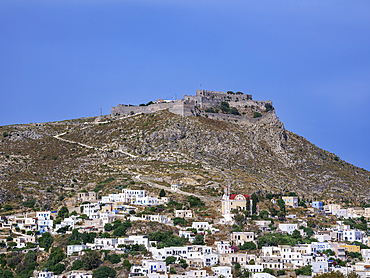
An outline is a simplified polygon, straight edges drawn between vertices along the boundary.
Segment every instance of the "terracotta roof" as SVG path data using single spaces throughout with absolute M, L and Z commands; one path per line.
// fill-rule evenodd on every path
M 230 200 L 233 200 L 237 197 L 235 196 L 241 195 L 245 197 L 246 199 L 250 199 L 251 197 L 249 195 L 245 194 L 231 194 L 230 196 Z

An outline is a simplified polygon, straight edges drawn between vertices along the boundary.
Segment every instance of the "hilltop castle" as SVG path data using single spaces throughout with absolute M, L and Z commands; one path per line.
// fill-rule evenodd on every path
M 119 104 L 118 106 L 111 108 L 111 116 L 122 115 L 145 114 L 154 113 L 158 111 L 167 109 L 172 113 L 187 117 L 192 116 L 200 116 L 225 121 L 246 122 L 255 122 L 266 115 L 265 114 L 273 109 L 271 101 L 258 101 L 252 100 L 252 95 L 244 94 L 240 92 L 217 92 L 205 90 L 197 90 L 195 95 L 185 95 L 182 99 L 171 101 L 166 101 L 160 100 L 148 105 L 139 105 L 141 106 Z M 227 103 L 227 107 L 221 107 Z

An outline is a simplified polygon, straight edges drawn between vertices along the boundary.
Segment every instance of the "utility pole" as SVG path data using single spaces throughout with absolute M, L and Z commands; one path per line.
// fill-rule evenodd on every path
M 102 118 L 102 108 L 100 108 L 100 115 Z

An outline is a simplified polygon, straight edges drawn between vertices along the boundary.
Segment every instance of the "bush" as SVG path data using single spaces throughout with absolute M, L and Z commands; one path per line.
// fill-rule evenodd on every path
M 120 256 L 115 254 L 111 254 L 113 255 L 109 255 L 108 254 L 107 259 L 110 263 L 115 264 L 119 263 L 121 260 Z
M 262 114 L 258 112 L 254 112 L 253 118 L 257 118 L 262 117 Z
M 52 244 L 54 240 L 53 236 L 50 233 L 46 232 L 47 233 L 43 233 L 41 237 L 40 237 L 38 241 L 39 241 L 39 246 L 43 248 L 45 248 L 46 251 L 48 251 Z
M 115 270 L 111 268 L 106 266 L 103 266 L 93 271 L 93 277 L 96 278 L 103 278 L 114 277 L 116 276 L 116 272 Z
M 159 194 L 160 199 L 161 198 L 166 196 L 166 194 L 164 190 L 165 189 L 161 189 L 160 193 Z
M 81 260 L 77 260 L 73 262 L 71 270 L 78 270 L 82 268 L 83 266 L 83 262 Z
M 257 248 L 257 246 L 252 242 L 244 242 L 242 246 L 241 244 L 239 247 L 240 250 L 256 250 Z
M 52 270 L 54 273 L 55 274 L 61 274 L 65 269 L 65 265 L 61 263 L 57 263 L 52 269 Z
M 192 196 L 188 196 L 190 197 L 187 197 L 187 201 L 189 202 L 190 207 L 197 207 L 195 206 L 203 207 L 204 205 L 204 204 L 200 199 L 200 198 Z
M 90 251 L 85 251 L 84 254 L 81 259 L 85 270 L 90 270 L 96 268 L 97 268 L 100 263 L 100 253 L 94 250 L 88 250 Z
M 173 232 L 171 231 L 162 232 L 160 231 L 156 231 L 158 232 L 149 233 L 149 240 L 152 241 L 157 241 L 158 243 L 158 248 L 160 248 L 172 246 L 184 246 L 184 245 L 187 241 L 187 239 L 173 235 Z
M 230 113 L 236 115 L 240 115 L 240 114 L 237 108 L 233 107 L 230 109 Z
M 165 259 L 166 265 L 173 264 L 176 262 L 176 257 L 172 256 L 169 256 Z
M 64 206 L 59 210 L 58 215 L 58 217 L 63 219 L 67 217 L 68 217 L 69 213 L 68 208 L 65 206 Z
M 4 269 L 6 270 L 0 270 L 0 277 L 5 278 L 14 278 L 13 274 L 10 270 Z
M 195 239 L 193 243 L 195 244 L 193 245 L 205 245 L 204 238 L 205 237 L 201 234 L 196 234 Z
M 31 200 L 28 200 L 24 202 L 23 201 L 23 206 L 30 208 L 32 208 L 35 204 L 35 200 L 33 199 L 29 199 Z
M 7 132 L 3 132 L 3 137 L 8 137 L 8 133 Z
M 207 108 L 206 107 L 205 112 L 210 113 L 217 113 L 212 107 L 211 108 Z
M 129 260 L 126 259 L 124 260 L 122 265 L 128 270 L 126 271 L 130 271 L 130 269 L 132 265 L 129 261 Z
M 272 275 L 274 275 L 274 271 L 272 269 L 266 268 L 262 271 L 265 273 L 268 273 Z
M 4 206 L 5 211 L 11 211 L 13 208 L 11 205 L 7 204 Z
M 173 224 L 176 225 L 180 224 L 181 225 L 186 225 L 186 220 L 184 218 L 176 217 L 174 218 L 173 219 Z
M 311 271 L 312 266 L 310 265 L 303 267 L 299 269 L 295 269 L 296 276 L 297 275 L 311 276 L 312 274 L 312 269 Z
M 222 101 L 220 107 L 221 110 L 225 113 L 229 112 L 230 110 L 229 103 L 227 102 Z
M 268 103 L 265 103 L 266 112 L 270 111 L 274 109 L 272 105 L 273 104 Z
M 269 214 L 267 210 L 261 210 L 259 213 L 259 215 L 262 219 L 267 220 L 269 216 Z

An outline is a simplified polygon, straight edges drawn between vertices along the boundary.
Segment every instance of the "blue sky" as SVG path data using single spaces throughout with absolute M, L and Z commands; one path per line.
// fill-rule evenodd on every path
M 370 1 L 296 1 L 217 1 L 167 0 L 99 1 L 95 0 L 31 1 L 0 1 L 0 125 L 23 123 L 53 121 L 88 116 L 102 108 L 104 114 L 109 114 L 110 107 L 122 103 L 137 104 L 160 98 L 180 97 L 184 94 L 194 94 L 198 88 L 220 91 L 232 90 L 252 94 L 254 99 L 273 101 L 277 114 L 287 129 L 300 135 L 322 148 L 335 153 L 341 158 L 357 166 L 370 170 L 370 149 L 368 145 L 370 119 L 368 115 L 370 98 Z

